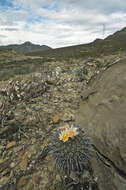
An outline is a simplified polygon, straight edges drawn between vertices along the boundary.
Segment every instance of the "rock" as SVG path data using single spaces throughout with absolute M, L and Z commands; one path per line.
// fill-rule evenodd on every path
M 68 122 L 69 121 L 74 121 L 75 119 L 75 118 L 74 114 L 69 112 L 65 112 L 62 118 L 61 117 L 62 121 Z
M 55 115 L 52 119 L 53 123 L 55 124 L 59 122 L 60 121 L 60 117 L 57 115 Z
M 0 179 L 0 188 L 2 183 L 3 184 L 7 183 L 7 182 L 9 179 L 10 178 L 5 176 L 1 178 Z
M 86 98 L 81 102 L 80 110 L 76 116 L 76 122 L 80 124 L 82 127 L 86 128 L 89 135 L 93 140 L 95 147 L 95 152 L 97 152 L 97 155 L 94 155 L 94 158 L 92 162 L 92 165 L 96 178 L 98 178 L 98 182 L 99 190 L 107 190 L 105 189 L 113 190 L 117 189 L 118 190 L 126 190 L 126 59 L 117 63 L 109 68 L 101 74 L 96 77 L 95 81 L 91 81 L 90 85 L 88 90 L 91 92 L 95 91 L 95 93 L 86 94 Z M 85 98 L 86 89 L 83 94 Z
M 48 154 L 45 159 L 46 160 L 48 161 L 52 159 L 51 158 Z
M 15 163 L 13 161 L 10 165 L 10 168 L 14 168 L 15 167 Z
M 40 183 L 41 177 L 39 176 L 35 176 L 34 179 L 35 184 L 39 185 Z
M 9 127 L 7 126 L 5 127 L 0 129 L 0 134 L 1 136 L 9 130 Z
M 30 152 L 30 150 L 29 151 L 25 152 L 23 156 L 22 157 L 23 160 L 28 159 L 30 159 L 33 152 Z M 30 149 L 33 151 L 36 151 L 34 149 L 32 150 L 32 146 L 33 147 L 32 145 L 29 149 Z
M 33 98 L 37 97 L 41 95 L 46 91 L 47 87 L 45 81 L 41 80 L 40 81 L 40 76 L 36 75 L 38 76 L 34 75 L 36 76 L 32 76 L 32 80 L 30 76 L 26 81 L 25 78 L 20 78 L 17 80 L 13 80 L 7 84 L 5 92 L 6 92 L 6 98 L 8 98 L 10 103 L 16 102 L 27 101 L 31 98 Z
M 62 71 L 63 70 L 59 67 L 56 67 L 55 71 L 56 77 L 60 77 L 59 76 Z
M 8 149 L 15 146 L 16 145 L 16 141 L 11 141 L 13 142 L 9 142 L 6 147 L 6 149 Z
M 0 145 L 0 156 L 4 150 L 4 146 L 2 145 Z M 0 158 L 0 160 L 1 160 L 1 159 Z
M 19 181 L 18 180 L 17 188 L 23 187 L 25 184 L 26 186 L 27 180 L 25 177 L 21 177 Z
M 56 175 L 56 171 L 54 166 L 54 162 L 51 160 L 45 160 L 43 165 L 42 166 L 41 170 L 39 165 L 38 170 L 39 171 L 35 174 L 34 175 L 31 184 L 32 182 L 36 185 L 34 186 L 38 185 L 37 186 L 39 185 L 39 188 L 43 190 L 46 189 L 48 189 L 53 190 L 57 188 L 51 189 L 53 188 L 51 188 L 54 183 L 55 183 Z
M 5 161 L 3 159 L 0 159 L 0 164 L 1 164 Z
M 24 171 L 25 170 L 26 170 L 28 164 L 28 160 L 27 159 L 23 159 L 20 164 L 20 170 Z
M 3 103 L 0 99 L 0 109 L 2 107 Z

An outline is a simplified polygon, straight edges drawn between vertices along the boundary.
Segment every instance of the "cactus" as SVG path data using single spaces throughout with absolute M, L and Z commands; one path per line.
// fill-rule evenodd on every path
M 51 135 L 50 138 L 49 147 L 50 145 L 50 153 L 52 156 L 55 162 L 55 165 L 57 169 L 65 174 L 65 175 L 70 176 L 71 172 L 73 172 L 82 173 L 86 167 L 86 166 L 89 162 L 92 156 L 92 152 L 93 152 L 91 141 L 89 137 L 87 135 L 85 131 L 78 126 L 72 125 L 64 125 L 64 126 L 54 130 Z

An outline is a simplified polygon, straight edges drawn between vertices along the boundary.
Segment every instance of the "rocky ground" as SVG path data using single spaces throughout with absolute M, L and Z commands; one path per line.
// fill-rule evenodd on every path
M 60 61 L 44 62 L 36 71 L 29 74 L 15 76 L 6 81 L 0 81 L 0 123 L 1 121 L 0 130 L 0 190 L 12 190 L 16 189 L 29 190 L 31 189 L 36 190 L 57 190 L 66 188 L 62 178 L 56 170 L 54 166 L 54 162 L 50 156 L 42 154 L 42 150 L 48 145 L 48 138 L 52 130 L 62 124 L 79 122 L 76 118 L 79 112 L 82 99 L 88 99 L 89 94 L 95 93 L 95 90 L 87 90 L 88 86 L 101 75 L 114 65 L 126 55 L 122 54 L 116 55 L 98 58 L 92 58 L 85 60 L 80 59 L 76 60 L 72 59 L 73 60 L 58 62 Z M 99 187 L 94 186 L 94 190 L 99 188 L 100 190 L 105 189 L 100 183 Z M 97 184 L 98 173 L 93 172 Z M 108 185 L 106 189 L 112 189 L 112 187 Z M 119 190 L 125 190 L 124 185 Z M 97 171 L 101 173 L 101 170 Z M 120 183 L 124 183 L 121 180 Z M 124 176 L 125 178 L 125 171 Z

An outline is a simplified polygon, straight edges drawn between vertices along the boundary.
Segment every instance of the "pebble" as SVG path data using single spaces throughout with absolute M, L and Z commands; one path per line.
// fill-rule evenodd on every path
M 28 160 L 27 159 L 23 159 L 20 164 L 20 170 L 25 171 L 27 167 L 28 164 Z
M 10 165 L 11 168 L 14 168 L 15 167 L 15 163 L 13 161 Z
M 52 119 L 53 123 L 56 124 L 60 121 L 60 117 L 57 115 L 55 115 Z
M 39 176 L 35 176 L 34 179 L 35 184 L 39 185 L 40 183 L 41 177 Z
M 3 104 L 1 100 L 0 101 L 0 108 L 1 108 Z
M 62 120 L 66 122 L 67 121 L 74 121 L 75 120 L 75 116 L 71 113 L 65 113 L 62 118 Z
M 8 149 L 15 146 L 16 145 L 16 141 L 11 141 L 13 142 L 9 142 L 6 147 L 6 149 Z
M 17 188 L 23 187 L 25 184 L 26 186 L 27 180 L 25 177 L 23 177 L 21 178 L 20 179 L 17 185 Z
M 7 183 L 7 182 L 9 179 L 10 178 L 5 176 L 0 179 L 0 184 L 4 184 Z

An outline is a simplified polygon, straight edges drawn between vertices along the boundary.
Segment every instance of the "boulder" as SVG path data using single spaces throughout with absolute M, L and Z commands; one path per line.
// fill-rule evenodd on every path
M 90 81 L 88 88 L 82 94 L 82 101 L 80 105 L 80 108 L 76 116 L 76 122 L 86 129 L 88 133 L 88 135 L 92 138 L 95 150 L 94 157 L 92 161 L 92 165 L 94 172 L 94 176 L 96 177 L 99 189 L 100 190 L 126 190 L 126 59 L 124 59 L 111 66 L 96 77 L 95 80 Z

